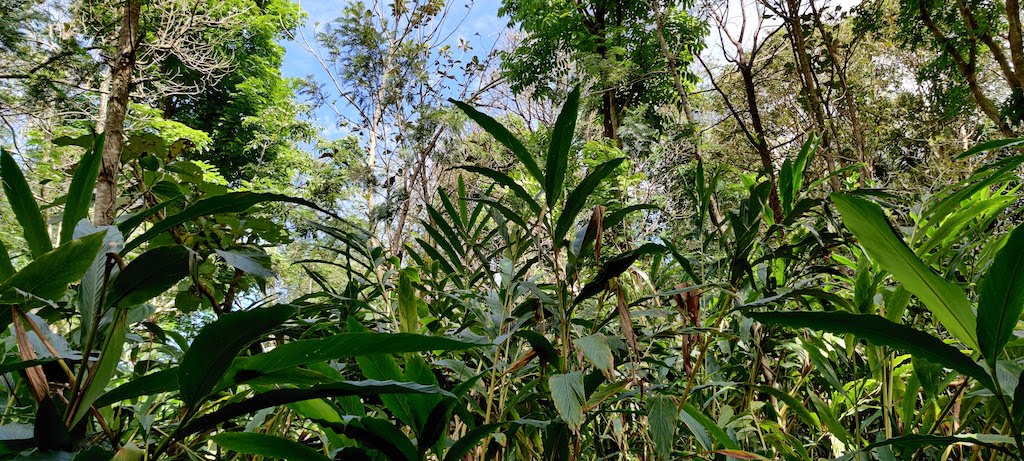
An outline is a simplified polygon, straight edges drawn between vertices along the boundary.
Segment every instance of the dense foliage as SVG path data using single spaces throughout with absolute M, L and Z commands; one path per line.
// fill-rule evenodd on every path
M 696 1 L 506 0 L 498 11 L 512 30 L 489 45 L 466 35 L 478 8 L 434 0 L 343 2 L 328 21 L 312 20 L 292 1 L 77 0 L 30 5 L 0 0 L 0 116 L 9 132 L 0 145 L 0 388 L 0 458 L 32 460 L 269 459 L 307 460 L 630 459 L 800 460 L 1024 459 L 1024 227 L 1020 218 L 1024 50 L 1018 2 L 883 0 L 836 5 L 820 0 Z M 286 64 L 285 45 L 303 52 L 316 73 L 300 79 Z

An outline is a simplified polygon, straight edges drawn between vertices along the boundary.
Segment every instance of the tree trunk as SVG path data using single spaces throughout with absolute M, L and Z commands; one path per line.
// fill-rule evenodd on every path
M 664 27 L 660 7 L 655 4 L 656 31 L 661 49 L 666 59 L 668 69 L 672 76 L 674 85 L 680 99 L 680 104 L 687 123 L 692 126 L 696 124 L 696 120 L 693 114 L 690 104 L 688 94 L 676 66 L 675 58 L 668 45 L 664 35 Z M 717 232 L 722 233 L 726 231 L 725 219 L 722 213 L 715 193 L 711 190 L 708 213 Z M 699 132 L 695 131 L 694 154 L 696 158 L 701 159 Z
M 137 38 L 140 12 L 140 0 L 126 0 L 125 8 L 118 40 L 117 54 L 110 70 L 110 92 L 107 98 L 105 119 L 103 125 L 105 140 L 102 156 L 102 164 L 96 187 L 96 200 L 93 219 L 96 225 L 108 225 L 113 223 L 116 210 L 117 186 L 121 163 L 121 153 L 124 143 L 124 123 L 128 106 L 133 73 L 135 66 Z
M 761 160 L 763 169 L 768 176 L 770 184 L 769 204 L 776 222 L 781 222 L 783 214 L 778 192 L 778 184 L 769 146 L 768 147 L 766 132 L 763 126 L 756 97 L 756 88 L 753 79 L 753 70 L 750 64 L 741 59 L 738 66 L 742 79 L 754 136 L 755 147 Z
M 804 29 L 800 16 L 798 0 L 787 0 L 788 13 L 785 18 L 789 33 L 790 39 L 802 86 L 807 98 L 809 111 L 822 138 L 821 146 L 828 173 L 836 171 L 835 157 L 831 147 L 829 129 L 825 121 L 824 106 L 811 64 L 804 37 Z M 840 187 L 839 177 L 831 176 L 829 181 L 833 191 L 838 191 Z

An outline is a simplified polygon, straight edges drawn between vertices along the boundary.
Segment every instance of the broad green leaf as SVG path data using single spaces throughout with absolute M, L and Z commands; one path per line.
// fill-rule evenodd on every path
M 833 410 L 812 390 L 808 393 L 808 397 L 815 408 L 817 414 L 822 422 L 829 431 L 844 443 L 848 444 L 851 443 L 852 438 L 849 433 L 841 423 Z
M 606 373 L 610 373 L 614 366 L 614 359 L 609 345 L 606 338 L 603 334 L 598 333 L 576 339 L 574 343 L 582 352 L 585 358 L 589 361 L 596 367 Z
M 525 202 L 534 213 L 539 213 L 541 208 L 534 198 L 518 183 L 506 174 L 488 168 L 473 166 L 462 166 L 460 168 L 468 172 L 479 174 L 489 178 L 499 184 L 508 188 Z
M 5 245 L 0 241 L 0 280 L 5 280 L 15 274 L 15 269 L 13 265 L 8 251 Z
M 647 397 L 646 401 L 649 430 L 651 438 L 654 443 L 657 456 L 661 461 L 670 459 L 672 448 L 675 441 L 675 434 L 679 411 L 673 398 L 667 395 L 654 394 Z
M 841 213 L 845 224 L 856 236 L 860 244 L 875 261 L 928 307 L 938 321 L 955 337 L 971 348 L 977 350 L 977 319 L 963 290 L 958 286 L 936 275 L 919 259 L 895 233 L 878 205 L 868 201 L 848 195 L 833 193 L 831 199 Z
M 1010 338 L 1024 308 L 1024 225 L 1019 225 L 1011 232 L 1003 247 L 997 252 L 993 261 L 979 287 L 977 335 L 982 354 L 990 364 L 994 364 Z
M 152 216 L 171 205 L 180 201 L 183 196 L 178 196 L 159 203 L 149 208 L 128 215 L 124 220 L 116 225 L 123 235 L 129 235 L 148 218 Z
M 39 298 L 53 300 L 59 299 L 65 292 L 69 283 L 79 280 L 90 266 L 99 251 L 104 238 L 104 233 L 98 233 L 72 241 L 38 257 L 0 285 L 0 295 L 6 300 L 12 299 L 10 291 L 14 289 L 28 293 Z
M 125 309 L 145 302 L 165 292 L 174 286 L 181 280 L 189 275 L 190 259 L 192 255 L 191 250 L 179 245 L 173 245 L 154 248 L 138 256 L 125 267 L 111 283 L 107 298 L 107 305 Z
M 484 440 L 489 436 L 503 427 L 507 423 L 492 423 L 479 426 L 469 430 L 465 434 L 458 438 L 448 450 L 443 461 L 460 461 L 465 459 L 471 452 L 475 448 Z
M 615 227 L 621 223 L 628 215 L 638 211 L 647 210 L 660 210 L 658 206 L 651 204 L 634 204 L 605 214 L 603 221 L 603 227 L 606 229 L 610 229 Z
M 45 223 L 33 193 L 13 156 L 4 149 L 0 149 L 0 179 L 5 195 L 18 222 L 22 228 L 23 235 L 34 258 L 38 258 L 53 249 Z
M 556 246 L 561 246 L 569 230 L 575 222 L 580 212 L 586 204 L 588 198 L 603 180 L 610 175 L 624 162 L 625 158 L 615 158 L 595 167 L 568 196 L 564 208 L 558 218 L 554 236 Z
M 270 331 L 283 323 L 296 313 L 296 308 L 288 305 L 277 306 L 227 314 L 202 328 L 183 357 L 179 366 L 178 381 L 181 399 L 187 407 L 193 407 L 201 402 L 214 388 L 240 351 Z
M 16 371 L 18 371 L 35 366 L 53 362 L 58 359 L 54 357 L 42 357 L 44 358 L 32 359 L 0 364 L 0 375 Z
M 485 346 L 483 343 L 463 341 L 444 337 L 437 337 L 406 333 L 397 333 L 393 334 L 369 332 L 358 332 L 354 333 L 342 333 L 321 339 L 301 340 L 285 343 L 269 351 L 241 360 L 233 366 L 229 378 L 233 377 L 236 383 L 259 376 L 294 367 L 319 362 L 324 362 L 374 354 L 392 354 L 429 351 L 460 350 Z
M 414 461 L 418 459 L 416 448 L 403 432 L 389 421 L 381 419 L 366 417 L 350 419 L 346 424 L 328 424 L 332 429 L 356 441 L 360 447 L 373 449 L 382 452 L 390 461 Z
M 689 403 L 683 403 L 679 417 L 693 434 L 697 437 L 698 441 L 705 450 L 710 451 L 715 449 L 716 443 L 728 449 L 740 449 L 739 445 L 729 437 L 727 433 L 721 428 L 710 418 L 691 404 Z
M 803 423 L 811 427 L 821 428 L 821 424 L 818 418 L 812 413 L 797 399 L 783 391 L 769 386 L 762 385 L 757 388 L 762 392 L 768 393 L 785 403 L 787 407 L 793 411 Z
M 316 385 L 306 388 L 294 388 L 276 389 L 253 395 L 246 399 L 225 405 L 215 411 L 196 418 L 178 432 L 182 437 L 207 431 L 226 421 L 264 409 L 307 400 L 353 396 L 381 396 L 393 394 L 425 394 L 452 397 L 452 394 L 437 387 L 407 382 L 367 380 L 363 381 L 349 381 L 327 384 Z
M 271 265 L 271 258 L 264 251 L 252 249 L 218 250 L 215 252 L 224 259 L 226 263 L 234 268 L 242 271 L 262 280 L 274 277 L 274 272 L 270 269 Z
M 75 426 L 88 412 L 90 406 L 103 394 L 121 359 L 127 331 L 127 310 L 116 311 L 114 322 L 109 330 L 97 364 L 91 370 L 87 383 L 79 395 L 80 399 L 75 402 L 75 411 L 71 423 L 71 427 Z
M 246 432 L 224 432 L 210 438 L 213 442 L 231 452 L 258 456 L 273 459 L 284 459 L 290 461 L 329 461 L 328 457 L 314 449 L 294 441 L 267 434 Z
M 940 388 L 945 386 L 942 382 L 946 373 L 942 365 L 916 357 L 912 357 L 911 361 L 915 375 L 920 383 L 926 400 L 940 395 Z
M 575 299 L 574 304 L 577 304 L 596 295 L 605 289 L 611 279 L 617 277 L 626 271 L 638 259 L 643 256 L 658 253 L 665 251 L 665 247 L 655 243 L 646 243 L 640 247 L 623 253 L 608 259 L 594 278 L 584 286 L 580 293 Z
M 990 141 L 979 144 L 959 154 L 957 158 L 962 159 L 984 152 L 1023 145 L 1024 145 L 1024 138 L 1005 138 Z
M 937 338 L 929 334 L 904 325 L 894 323 L 876 315 L 855 314 L 840 312 L 749 312 L 744 314 L 762 323 L 797 328 L 807 328 L 839 334 L 850 334 L 867 340 L 877 345 L 883 345 L 941 365 L 973 378 L 987 388 L 994 389 L 992 380 L 983 368 L 968 356 Z
M 279 194 L 267 193 L 259 193 L 244 191 L 218 195 L 200 200 L 176 214 L 167 217 L 156 223 L 148 230 L 126 244 L 123 251 L 127 253 L 156 236 L 174 227 L 199 217 L 227 213 L 240 213 L 259 203 L 270 202 L 281 202 L 294 203 L 325 212 L 323 209 L 306 200 Z
M 574 137 L 580 98 L 580 90 L 578 86 L 571 91 L 556 120 L 553 128 L 546 163 L 544 182 L 544 188 L 548 210 L 553 209 L 558 200 L 561 196 L 568 165 L 570 150 Z
M 99 306 L 101 293 L 104 288 L 104 280 L 109 252 L 119 253 L 123 244 L 123 236 L 117 227 L 111 226 L 96 227 L 88 219 L 82 219 L 77 224 L 73 235 L 76 239 L 92 234 L 105 232 L 100 250 L 89 267 L 82 276 L 78 288 L 78 296 L 76 305 L 80 315 L 80 344 L 84 344 L 92 329 L 92 320 L 101 306 Z M 119 270 L 116 265 L 112 265 L 110 275 L 115 276 Z
M 538 165 L 532 155 L 519 140 L 516 136 L 509 131 L 505 126 L 491 117 L 460 101 L 449 99 L 454 104 L 496 140 L 509 149 L 524 166 L 533 178 L 539 183 L 543 184 L 544 178 Z
M 418 304 L 418 300 L 413 283 L 414 278 L 418 281 L 418 276 L 414 268 L 405 268 L 400 271 L 399 276 L 399 281 L 397 293 L 398 298 L 397 302 L 399 322 L 399 326 L 402 332 L 407 333 L 414 333 L 419 331 Z
M 170 367 L 129 381 L 107 392 L 95 400 L 93 405 L 99 409 L 114 403 L 139 397 L 177 390 L 177 384 L 178 367 Z
M 60 244 L 64 244 L 73 239 L 74 233 L 78 222 L 83 219 L 87 219 L 93 197 L 93 193 L 102 161 L 102 151 L 104 143 L 104 134 L 96 135 L 93 145 L 88 148 L 81 158 L 69 186 L 62 219 L 60 238 Z
M 548 382 L 554 404 L 563 421 L 575 432 L 579 430 L 584 420 L 583 410 L 584 398 L 584 387 L 582 374 L 576 371 L 571 373 L 553 375 L 549 378 Z

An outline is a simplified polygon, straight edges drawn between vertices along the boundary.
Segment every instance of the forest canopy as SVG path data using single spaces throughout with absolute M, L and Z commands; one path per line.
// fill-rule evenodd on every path
M 0 460 L 550 460 L 1024 460 L 1024 201 L 1024 28 L 1018 0 L 60 0 L 0 0 L 0 388 Z

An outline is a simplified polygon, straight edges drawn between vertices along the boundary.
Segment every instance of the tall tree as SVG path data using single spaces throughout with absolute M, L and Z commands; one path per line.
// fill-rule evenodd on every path
M 704 28 L 698 20 L 686 12 L 690 2 L 672 0 L 652 3 L 647 0 L 614 1 L 608 0 L 571 1 L 565 0 L 504 0 L 501 13 L 525 35 L 516 47 L 503 55 L 505 75 L 515 91 L 531 90 L 538 96 L 550 98 L 552 83 L 565 76 L 567 72 L 575 72 L 575 78 L 592 80 L 598 103 L 604 137 L 613 140 L 619 140 L 619 128 L 627 111 L 644 106 L 652 109 L 665 103 L 686 96 L 679 94 L 668 69 L 670 64 L 689 82 L 696 81 L 688 66 L 703 44 Z M 651 33 L 658 21 L 655 11 L 661 15 L 661 38 Z M 664 54 L 660 42 L 663 38 L 673 53 L 669 58 Z

